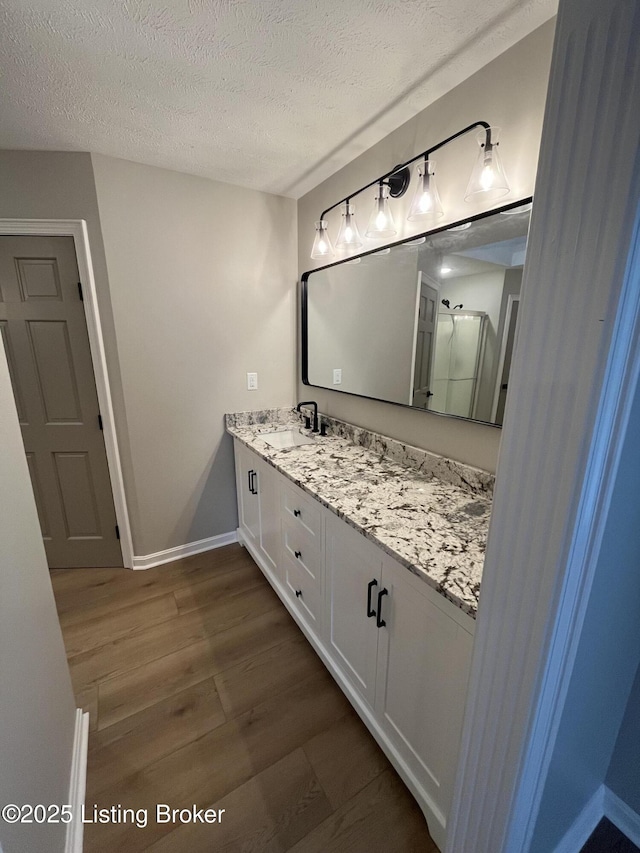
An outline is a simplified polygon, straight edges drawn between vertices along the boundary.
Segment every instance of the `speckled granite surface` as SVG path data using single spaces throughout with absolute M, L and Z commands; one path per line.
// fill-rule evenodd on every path
M 227 431 L 312 496 L 471 616 L 476 614 L 491 504 L 493 475 L 323 416 L 331 435 L 317 438 L 313 444 L 289 449 L 274 449 L 259 436 L 301 421 L 291 408 L 261 411 L 226 415 Z

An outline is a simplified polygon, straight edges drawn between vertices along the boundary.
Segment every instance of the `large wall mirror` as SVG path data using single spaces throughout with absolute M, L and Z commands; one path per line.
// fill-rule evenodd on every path
M 488 214 L 303 274 L 302 281 L 302 306 L 303 380 L 306 384 L 408 406 L 432 412 L 501 425 L 515 335 L 531 205 L 531 199 L 524 199 Z

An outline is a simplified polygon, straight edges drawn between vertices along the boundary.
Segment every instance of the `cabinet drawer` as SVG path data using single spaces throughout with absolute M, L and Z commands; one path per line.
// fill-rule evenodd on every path
M 287 555 L 284 561 L 285 577 L 285 585 L 293 603 L 304 619 L 314 630 L 318 636 L 322 636 L 322 631 L 324 596 L 320 577 L 314 577 L 296 560 Z
M 322 555 L 320 537 L 312 534 L 303 526 L 285 515 L 282 521 L 282 550 L 284 555 L 293 562 L 301 566 L 310 577 L 318 581 L 321 575 Z
M 322 531 L 322 509 L 320 504 L 312 498 L 306 495 L 295 486 L 287 484 L 282 490 L 282 516 L 284 521 L 289 520 L 299 529 L 307 532 L 310 537 L 320 543 Z

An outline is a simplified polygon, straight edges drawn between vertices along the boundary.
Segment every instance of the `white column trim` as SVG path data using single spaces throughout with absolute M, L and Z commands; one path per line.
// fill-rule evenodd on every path
M 74 242 L 84 299 L 83 303 L 86 319 L 98 399 L 102 419 L 106 453 L 114 501 L 116 520 L 118 524 L 124 567 L 133 568 L 133 543 L 117 436 L 107 364 L 87 227 L 86 220 L 30 219 L 0 219 L 0 235 L 26 235 L 71 236 Z
M 640 71 L 634 34 L 638 25 L 638 6 L 626 0 L 561 0 L 522 294 L 520 322 L 505 418 L 480 603 L 459 770 L 449 826 L 446 853 L 503 853 L 529 850 L 573 666 L 640 365 L 640 221 L 635 222 L 640 200 L 640 170 L 636 167 L 640 125 Z

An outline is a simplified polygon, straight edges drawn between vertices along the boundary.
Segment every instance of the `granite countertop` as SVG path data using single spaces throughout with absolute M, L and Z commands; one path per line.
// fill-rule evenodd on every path
M 251 413 L 238 413 L 225 416 L 227 431 L 300 487 L 472 617 L 476 615 L 491 505 L 493 478 L 490 474 L 325 417 L 331 434 L 325 437 L 316 436 L 314 443 L 287 449 L 275 449 L 260 439 L 260 435 L 301 423 L 294 410 L 280 409 Z

